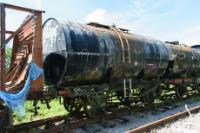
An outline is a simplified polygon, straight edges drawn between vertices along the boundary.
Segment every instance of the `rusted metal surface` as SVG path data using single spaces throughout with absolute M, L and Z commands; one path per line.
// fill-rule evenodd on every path
M 99 23 L 93 22 L 89 22 L 91 23 L 87 23 L 87 25 L 91 25 L 91 26 L 103 28 L 110 29 L 110 26 L 101 24 Z M 127 29 L 122 28 L 118 28 L 119 30 L 124 31 L 128 33 L 129 30 Z
M 58 87 L 69 87 L 94 84 L 108 83 L 130 78 L 135 79 L 151 80 L 153 78 L 171 79 L 180 77 L 181 73 L 186 73 L 188 78 L 194 78 L 190 75 L 198 76 L 197 72 L 199 71 L 200 67 L 199 61 L 200 59 L 200 55 L 199 51 L 195 50 L 188 46 L 182 45 L 177 45 L 166 43 L 160 41 L 129 33 L 125 29 L 94 23 L 90 23 L 87 25 L 71 22 L 61 23 L 55 19 L 50 18 L 44 23 L 43 46 L 44 63 L 45 81 Z
M 17 34 L 19 34 L 20 32 L 22 32 L 22 28 L 23 28 L 23 26 L 25 26 L 26 24 L 31 21 L 32 17 L 29 17 L 29 19 L 26 20 L 26 22 L 23 23 L 15 32 L 10 32 L 8 31 L 8 34 L 10 34 L 10 36 L 6 39 L 6 42 L 9 42 L 11 39 L 18 35 Z M 7 31 L 6 31 L 7 32 Z M 11 33 L 11 34 L 10 33 Z
M 6 34 L 13 34 L 15 32 L 13 31 L 6 31 Z
M 42 51 L 43 47 L 42 42 L 42 13 L 37 13 L 37 11 L 35 15 L 37 16 L 36 20 L 35 35 L 33 39 L 34 39 L 34 45 L 32 46 L 33 48 L 32 55 L 33 53 L 33 61 L 41 68 L 43 68 L 43 60 Z M 45 77 L 40 76 L 39 78 L 31 83 L 31 91 L 43 91 L 43 78 Z
M 38 133 L 63 133 L 63 127 L 61 126 L 54 126 L 50 128 L 42 131 L 38 131 Z
M 1 60 L 0 61 L 0 85 L 1 83 L 0 89 L 5 90 L 11 92 L 16 92 L 16 90 L 20 90 L 22 87 L 24 83 L 27 73 L 28 68 L 30 61 L 34 61 L 38 66 L 43 67 L 42 52 L 42 13 L 45 11 L 36 10 L 22 7 L 4 3 L 0 3 L 0 12 L 1 16 L 0 21 L 0 55 Z M 28 16 L 27 16 L 23 23 L 19 27 L 16 31 L 8 31 L 6 30 L 5 19 L 5 11 L 6 9 L 10 9 L 32 13 Z M 5 73 L 5 46 L 12 38 L 13 40 L 13 45 L 11 58 L 10 71 L 9 69 L 7 73 Z M 43 77 L 41 77 L 35 81 L 34 80 L 31 84 L 31 92 L 33 92 L 42 91 L 43 87 Z M 10 36 L 5 39 L 5 34 L 10 34 Z
M 177 120 L 181 118 L 186 117 L 190 114 L 187 114 L 190 112 L 191 113 L 195 113 L 199 112 L 200 108 L 200 107 L 195 107 L 191 109 L 190 108 L 189 112 L 188 111 L 180 112 L 176 114 L 166 117 L 157 121 L 152 122 L 140 127 L 134 129 L 126 132 L 127 133 L 139 133 L 151 131 L 151 130 L 160 126 L 162 126 L 173 121 Z
M 35 11 L 36 12 L 45 13 L 45 11 L 32 9 L 19 6 L 9 4 L 5 3 L 1 3 L 7 8 L 16 10 L 21 11 L 32 13 Z
M 93 83 L 102 82 L 107 82 L 111 80 L 135 77 L 143 71 L 144 76 L 147 77 L 156 76 L 162 74 L 168 66 L 169 57 L 168 50 L 162 42 L 155 40 L 150 39 L 137 35 L 127 33 L 118 29 L 115 31 L 109 28 L 104 28 L 100 27 L 69 22 L 65 23 L 61 23 L 54 19 L 50 19 L 45 22 L 44 26 L 43 43 L 44 64 L 45 74 L 45 80 L 54 84 L 68 86 L 77 85 L 81 83 L 87 84 L 93 82 Z M 130 58 L 130 61 L 123 61 L 123 56 Z M 129 52 L 122 53 L 125 49 Z M 126 42 L 129 47 L 125 48 Z
M 13 132 L 27 130 L 38 127 L 45 125 L 51 124 L 55 122 L 58 122 L 65 119 L 66 116 L 57 116 L 49 118 L 46 119 L 42 119 L 35 121 L 22 124 L 16 125 L 15 125 L 7 130 L 10 132 Z
M 195 50 L 188 46 L 182 44 L 176 45 L 174 45 L 166 43 L 165 44 L 168 48 L 172 57 L 172 60 L 174 60 L 173 64 L 173 68 L 170 70 L 172 70 L 174 74 L 179 73 L 180 73 L 184 72 L 193 74 L 199 71 L 200 69 L 199 59 L 200 60 L 199 54 L 199 50 Z
M 2 4 L 0 4 L 0 90 L 5 90 L 4 80 L 5 72 L 5 6 Z
M 28 131 L 34 128 L 36 128 L 46 125 L 44 126 L 50 127 L 40 132 L 60 132 L 64 130 L 65 129 L 74 129 L 82 126 L 91 124 L 103 121 L 121 116 L 123 116 L 129 114 L 132 110 L 129 108 L 123 108 L 121 109 L 116 109 L 115 111 L 93 117 L 89 117 L 77 118 L 76 119 L 64 116 L 57 116 L 45 119 L 43 119 L 35 121 L 22 124 L 17 125 L 13 125 L 15 126 L 9 128 L 8 131 L 9 133 L 23 131 Z M 55 126 L 51 126 L 56 122 L 61 122 L 59 125 Z M 63 122 L 60 121 L 65 121 Z

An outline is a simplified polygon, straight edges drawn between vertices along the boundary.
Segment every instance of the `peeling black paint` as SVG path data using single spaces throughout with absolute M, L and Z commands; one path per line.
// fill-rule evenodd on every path
M 76 84 L 81 83 L 96 82 L 100 82 L 106 79 L 106 83 L 107 82 L 117 79 L 130 78 L 134 78 L 142 72 L 144 77 L 144 78 L 148 78 L 163 74 L 167 68 L 169 64 L 169 62 L 172 58 L 170 54 L 171 53 L 173 54 L 172 50 L 164 43 L 159 41 L 146 38 L 141 36 L 128 33 L 123 33 L 127 39 L 130 45 L 131 64 L 122 61 L 122 45 L 120 41 L 119 36 L 113 30 L 109 29 L 98 28 L 86 25 L 75 23 L 70 22 L 64 23 L 60 23 L 54 20 L 47 20 L 50 22 L 46 22 L 46 26 L 44 26 L 44 31 L 51 30 L 52 34 L 45 34 L 45 32 L 43 36 L 44 40 L 43 46 L 47 48 L 44 51 L 44 66 L 49 64 L 47 60 L 48 56 L 54 53 L 61 55 L 65 58 L 66 62 L 61 65 L 66 66 L 61 68 L 64 76 L 60 78 L 61 84 L 67 86 L 71 86 L 73 82 Z M 51 65 L 56 68 L 56 63 L 54 64 L 51 60 Z M 149 69 L 153 67 L 153 71 Z M 45 79 L 49 82 L 48 78 Z M 56 41 L 52 40 L 55 39 Z

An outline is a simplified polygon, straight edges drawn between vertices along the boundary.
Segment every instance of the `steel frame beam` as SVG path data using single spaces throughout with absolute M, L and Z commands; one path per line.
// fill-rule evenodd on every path
M 19 11 L 31 13 L 36 16 L 35 34 L 34 39 L 32 46 L 34 46 L 32 53 L 33 57 L 35 63 L 41 67 L 43 67 L 42 64 L 43 64 L 42 61 L 42 14 L 45 11 L 32 9 L 31 8 L 27 8 L 19 6 L 9 4 L 5 3 L 0 3 L 0 90 L 5 90 L 5 67 L 5 47 L 6 43 L 19 34 L 21 28 L 22 30 L 23 26 L 23 25 L 18 28 L 17 31 L 6 31 L 6 22 L 5 24 L 6 18 L 5 19 L 6 13 L 6 9 L 18 10 Z M 41 77 L 35 81 L 34 80 L 31 84 L 31 91 L 42 91 L 43 85 L 43 78 Z M 9 34 L 10 35 L 6 40 L 5 35 L 5 34 Z
M 5 72 L 5 47 L 4 49 L 5 41 L 5 6 L 4 4 L 0 4 L 0 90 L 5 90 L 4 80 Z
M 26 12 L 32 13 L 33 11 L 36 12 L 45 13 L 45 11 L 32 9 L 31 8 L 27 8 L 19 6 L 9 4 L 5 3 L 0 3 L 2 4 L 6 7 L 5 8 L 13 9 L 16 10 Z

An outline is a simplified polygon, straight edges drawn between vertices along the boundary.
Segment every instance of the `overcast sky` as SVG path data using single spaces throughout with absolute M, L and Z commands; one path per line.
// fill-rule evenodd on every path
M 134 33 L 152 37 L 162 41 L 172 41 L 177 40 L 183 43 L 190 45 L 200 44 L 200 0 L 0 0 L 2 2 L 33 8 L 41 9 L 47 11 L 43 16 L 43 22 L 48 18 L 53 17 L 59 20 L 64 21 L 70 20 L 71 21 L 75 21 L 83 23 L 90 22 L 97 22 L 105 24 L 112 25 L 113 23 L 119 27 L 130 29 L 132 33 Z M 8 10 L 7 13 L 7 30 L 15 29 L 16 25 L 20 24 L 25 14 L 16 14 L 15 12 Z

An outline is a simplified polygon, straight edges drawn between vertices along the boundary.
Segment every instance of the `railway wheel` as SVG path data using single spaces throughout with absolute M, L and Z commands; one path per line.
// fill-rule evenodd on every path
M 95 96 L 88 96 L 85 98 L 84 107 L 84 112 L 89 116 L 93 116 L 104 113 L 104 112 L 103 108 L 101 104 L 102 102 L 100 103 L 101 100 L 99 98 L 101 97 Z
M 156 98 L 156 94 L 157 96 L 156 91 L 149 91 L 148 93 L 148 89 L 142 88 L 141 89 L 141 94 L 144 96 L 141 97 L 141 101 L 146 104 L 152 104 Z
M 153 93 L 151 92 L 147 93 L 146 95 L 142 96 L 142 101 L 147 104 L 152 104 L 154 101 L 155 97 Z
M 117 91 L 117 97 L 120 102 L 126 105 L 130 105 L 133 101 L 129 98 L 131 97 L 124 97 L 124 92 L 122 91 Z M 130 93 L 130 89 L 129 91 L 127 90 L 128 95 Z
M 200 87 L 197 88 L 198 94 L 200 94 Z
M 199 84 L 195 84 L 191 87 L 196 90 L 197 90 L 197 92 L 200 96 L 200 85 Z
M 67 111 L 71 113 L 76 112 L 80 112 L 80 111 L 83 106 L 83 101 L 81 97 L 64 97 L 64 102 L 63 100 L 64 107 Z
M 187 87 L 180 85 L 176 85 L 175 91 L 176 95 L 176 97 L 180 99 L 184 97 L 185 96 L 187 91 Z

